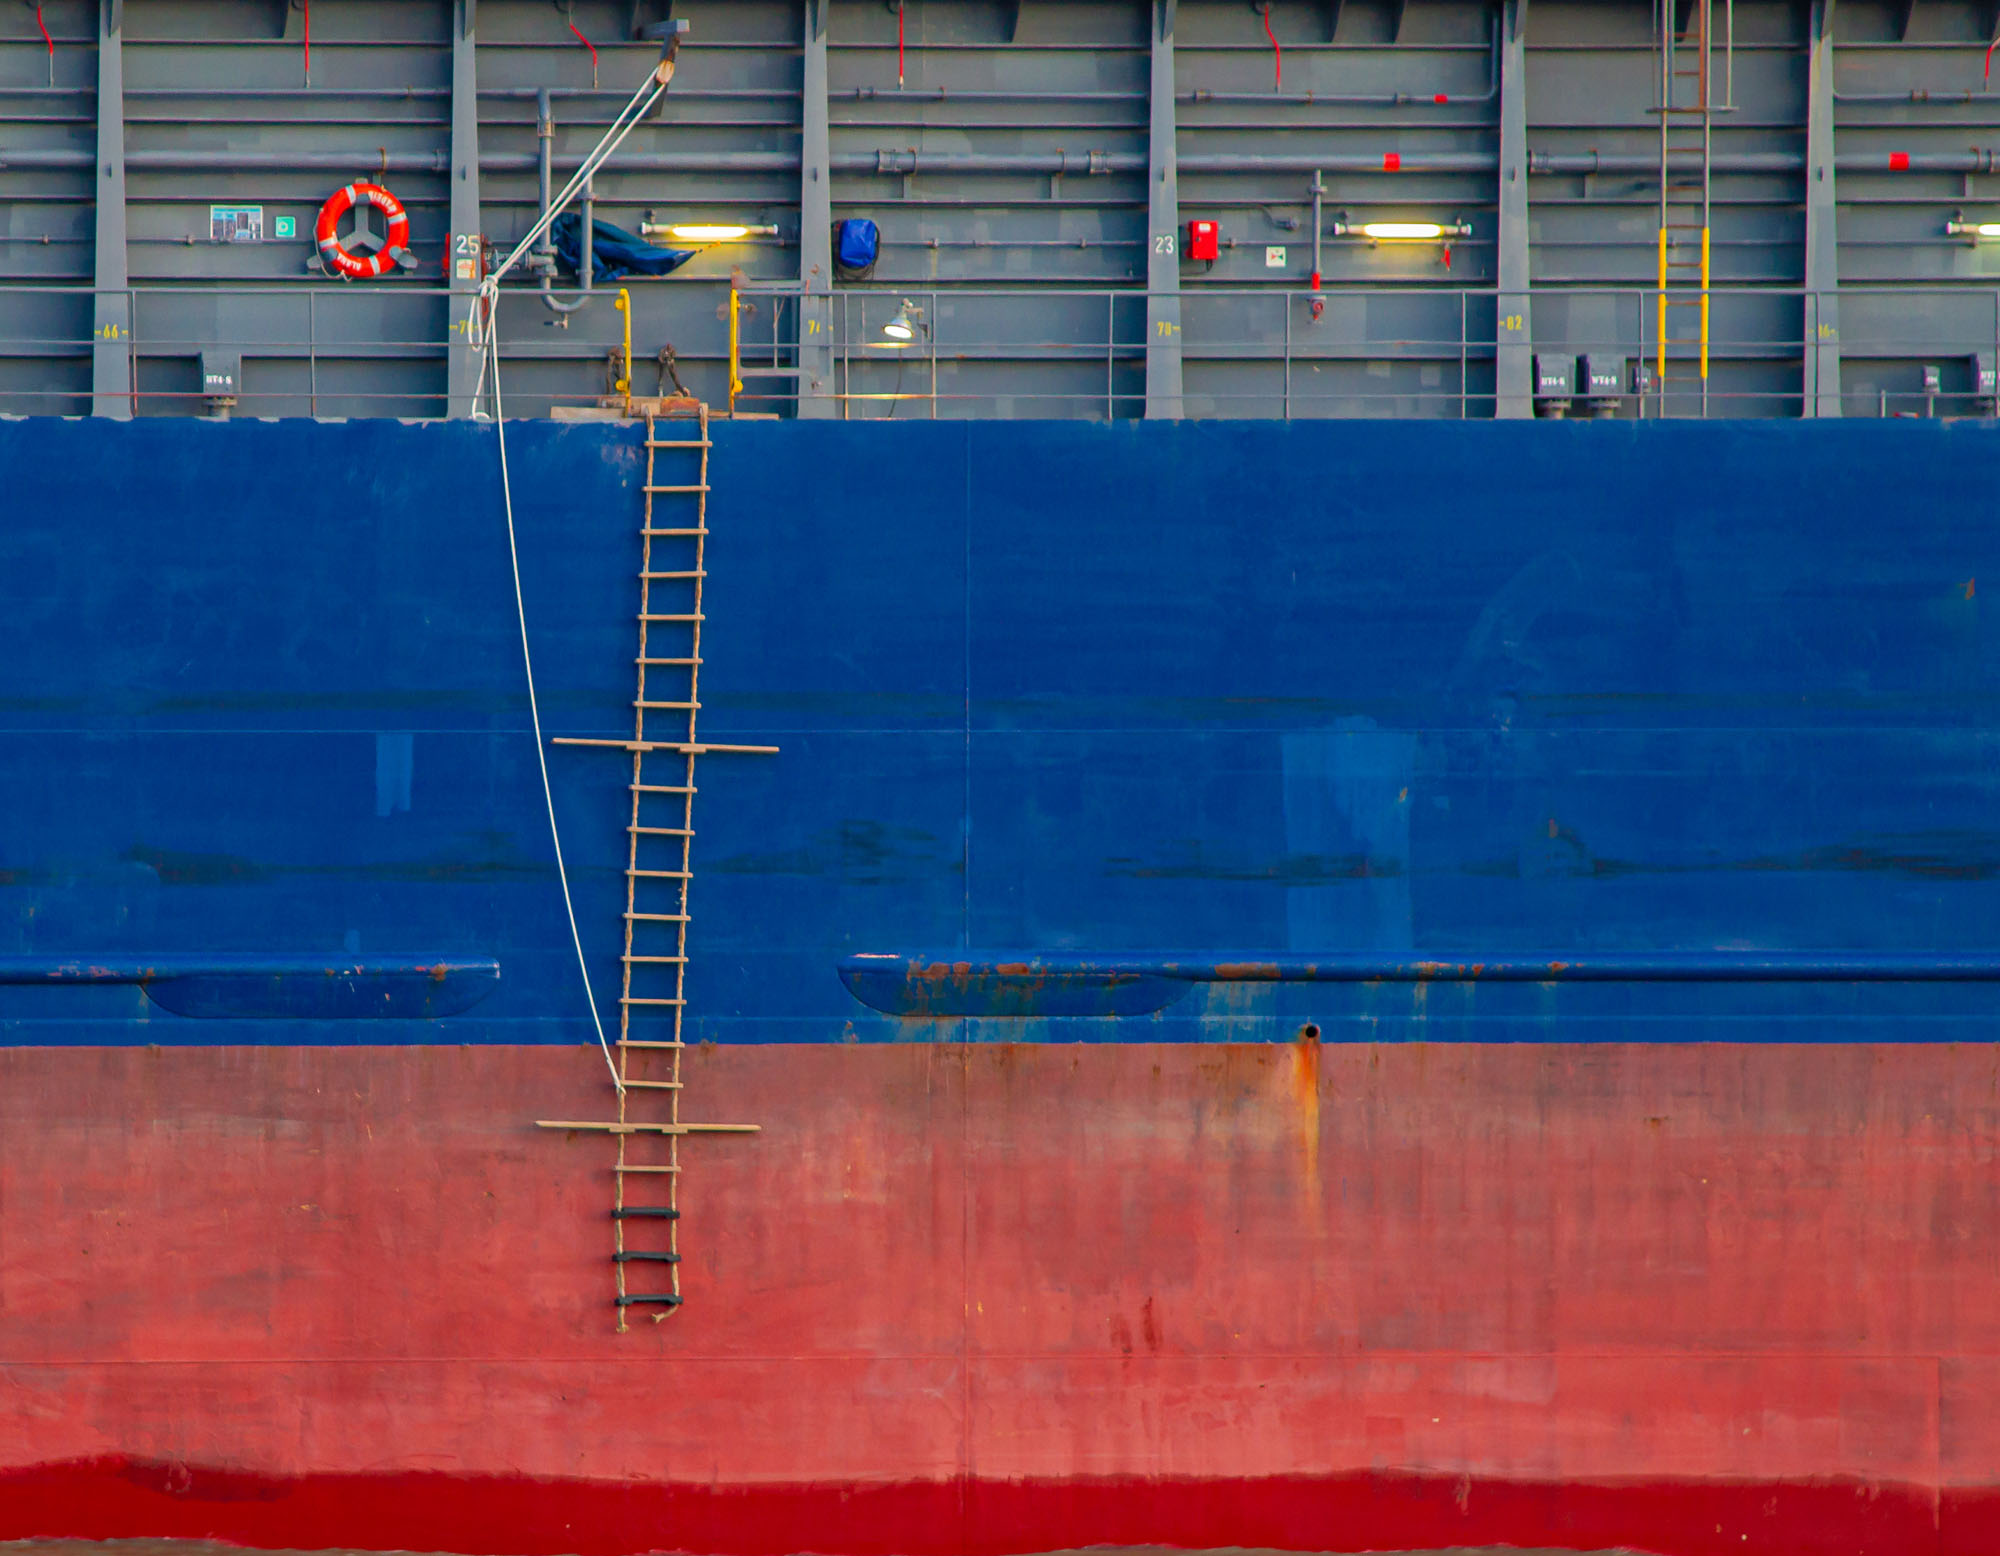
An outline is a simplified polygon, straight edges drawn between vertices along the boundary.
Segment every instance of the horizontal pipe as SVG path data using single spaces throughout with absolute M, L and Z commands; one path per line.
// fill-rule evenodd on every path
M 1993 94 L 1982 91 L 1934 91 L 1917 87 L 1899 92 L 1833 92 L 1834 104 L 1897 105 L 1950 104 L 1984 102 L 1991 104 L 2000 104 Z
M 837 153 L 830 159 L 833 172 L 858 175 L 973 174 L 1092 175 L 1145 173 L 1148 158 L 1142 153 L 1092 151 L 992 154 L 885 148 L 874 151 Z M 443 174 L 449 171 L 448 152 L 357 150 L 250 151 L 205 149 L 140 150 L 127 153 L 126 164 L 132 170 L 228 169 Z M 1229 153 L 1185 155 L 1177 164 L 1183 174 L 1289 172 L 1301 174 L 1444 173 L 1486 174 L 1498 169 L 1492 153 L 1437 151 L 1371 153 Z M 677 172 L 782 173 L 796 171 L 800 161 L 794 152 L 629 153 L 610 159 L 610 172 Z M 1655 154 L 1529 152 L 1529 172 L 1539 175 L 1642 174 L 1658 171 Z M 1996 172 L 1992 149 L 1947 153 L 1911 153 L 1896 162 L 1897 171 Z M 93 152 L 68 147 L 0 151 L 0 169 L 85 168 L 94 162 Z M 1711 158 L 1711 169 L 1727 173 L 1784 173 L 1801 171 L 1805 159 L 1796 153 L 1734 153 Z M 538 164 L 534 154 L 502 154 L 481 157 L 483 172 L 534 172 Z M 1841 172 L 1891 171 L 1890 153 L 1839 156 L 1836 164 Z M 1673 166 L 1697 167 L 1697 158 L 1674 158 Z M 570 159 L 558 159 L 563 167 L 579 165 Z
M 1581 153 L 1559 153 L 1531 150 L 1528 157 L 1530 174 L 1579 175 L 1606 174 L 1656 174 L 1659 168 L 1658 152 L 1637 154 L 1589 152 Z M 1770 153 L 1735 153 L 1710 157 L 1708 167 L 1717 172 L 1756 173 L 1783 173 L 1803 171 L 1805 163 L 1801 153 L 1774 152 Z M 1691 156 L 1672 157 L 1670 166 L 1692 170 L 1700 168 L 1700 158 Z
M 1113 102 L 1144 103 L 1148 95 L 1142 91 L 1003 89 L 903 88 L 862 87 L 830 90 L 827 94 L 830 101 L 935 102 L 1064 102 L 1068 103 Z
M 1199 105 L 1209 104 L 1233 106 L 1366 106 L 1374 107 L 1458 106 L 1488 103 L 1497 99 L 1497 86 L 1475 93 L 1411 93 L 1349 94 L 1314 92 L 1294 92 L 1223 91 L 1199 88 L 1175 94 L 1177 102 Z

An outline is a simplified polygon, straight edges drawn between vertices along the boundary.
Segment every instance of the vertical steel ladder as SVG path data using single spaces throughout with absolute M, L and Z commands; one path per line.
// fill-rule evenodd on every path
M 619 1088 L 615 1121 L 540 1120 L 541 1128 L 608 1131 L 617 1139 L 611 1218 L 618 1330 L 625 1332 L 630 1309 L 649 1309 L 656 1322 L 680 1308 L 680 1141 L 688 1135 L 756 1132 L 755 1124 L 690 1123 L 681 1118 L 696 757 L 711 752 L 774 754 L 777 747 L 703 744 L 698 737 L 710 458 L 709 412 L 701 406 L 692 438 L 660 435 L 687 425 L 647 419 L 633 738 L 629 741 L 559 738 L 556 744 L 617 748 L 630 752 L 630 799 L 616 1060 Z M 635 1266 L 653 1277 L 636 1281 Z
M 1693 387 L 1703 417 L 1708 403 L 1711 250 L 1711 178 L 1713 122 L 1711 25 L 1713 0 L 1687 0 L 1685 25 L 1675 14 L 1683 0 L 1656 0 L 1658 19 L 1659 212 L 1657 262 L 1658 283 L 1655 338 L 1658 414 L 1668 415 L 1675 384 Z M 1685 356 L 1676 359 L 1670 352 L 1669 319 L 1674 308 L 1699 310 L 1693 373 Z M 1681 371 L 1669 371 L 1677 360 Z

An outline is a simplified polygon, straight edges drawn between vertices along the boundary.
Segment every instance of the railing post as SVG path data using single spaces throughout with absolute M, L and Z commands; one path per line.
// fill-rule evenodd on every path
M 832 294 L 833 264 L 831 229 L 827 10 L 830 0 L 803 0 L 803 53 L 799 263 L 800 289 L 797 416 L 824 419 L 835 415 Z
M 462 420 L 473 415 L 481 346 L 477 317 L 480 270 L 483 263 L 476 42 L 476 0 L 456 0 L 454 7 L 451 104 L 451 170 L 447 256 L 450 295 L 447 306 L 447 416 Z
M 1146 418 L 1175 420 L 1183 415 L 1183 372 L 1176 136 L 1174 37 L 1177 0 L 1152 0 L 1150 101 L 1146 367 Z
M 92 415 L 128 420 L 135 410 L 131 340 L 133 313 L 128 286 L 122 51 L 123 0 L 99 0 L 95 175 L 95 235 L 92 322 Z
M 1801 311 L 1808 335 L 1803 344 L 1803 414 L 1809 417 L 1835 417 L 1841 415 L 1841 383 L 1835 170 L 1832 17 L 1834 0 L 1814 0 L 1810 13 L 1804 286 L 1817 305 Z

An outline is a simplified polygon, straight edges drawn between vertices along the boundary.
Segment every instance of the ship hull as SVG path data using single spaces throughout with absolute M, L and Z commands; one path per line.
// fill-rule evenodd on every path
M 1993 1251 L 2000 1226 L 2000 1057 L 1987 1045 L 1346 1045 L 762 1045 L 689 1055 L 704 1116 L 756 1119 L 763 1133 L 687 1147 L 685 1310 L 614 1332 L 606 1140 L 523 1128 L 530 1116 L 603 1106 L 591 1054 L 564 1047 L 14 1050 L 0 1054 L 0 1300 L 9 1339 L 0 1398 L 0 1532 L 16 1537 L 200 1536 L 272 1547 L 428 1548 L 472 1552 L 1017 1552 L 1096 1544 L 1244 1545 L 1322 1551 L 1494 1544 L 1664 1551 L 1980 1551 L 2000 1528 Z
M 538 754 L 491 426 L 0 424 L 0 474 L 23 522 L 0 525 L 0 1538 L 145 1536 L 527 1556 L 1021 1553 L 1101 1544 L 1343 1551 L 1499 1544 L 1670 1552 L 1980 1552 L 2000 1541 L 2000 1060 L 1992 1014 L 2000 964 L 1999 535 L 1969 496 L 2000 481 L 1994 428 L 1646 423 L 1564 426 L 718 425 L 706 482 L 686 449 L 654 469 L 656 527 L 708 529 L 702 556 L 643 554 L 642 430 L 519 424 L 507 436 L 522 594 L 545 743 Z M 681 1119 L 760 1128 L 682 1144 L 680 1311 L 617 1323 L 611 1135 L 616 1105 L 590 1013 L 619 1009 L 633 768 L 633 735 L 638 570 L 704 574 L 700 738 L 740 749 L 698 759 Z M 637 1037 L 670 1041 L 675 1006 L 630 1006 Z

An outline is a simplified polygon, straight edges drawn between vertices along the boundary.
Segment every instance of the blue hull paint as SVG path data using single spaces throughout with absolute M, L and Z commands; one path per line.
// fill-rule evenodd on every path
M 2000 944 L 2000 663 L 1984 585 L 2000 586 L 2000 540 L 1983 511 L 2000 464 L 2000 430 L 1963 424 L 717 424 L 702 689 L 704 739 L 780 745 L 781 756 L 702 759 L 689 990 L 692 1036 L 718 1041 L 1274 1039 L 1314 1022 L 1328 1040 L 1989 1040 L 1992 992 L 1976 981 L 1503 985 L 1200 982 L 1153 1014 L 903 1019 L 868 1008 L 841 984 L 843 957 L 998 946 L 1085 960 L 1161 950 L 1196 963 L 1248 946 L 1267 959 L 1588 957 L 1611 963 L 1675 952 L 1846 953 L 1889 963 L 1989 956 Z M 0 987 L 0 1043 L 582 1042 L 591 1037 L 556 883 L 530 741 L 491 429 L 467 425 L 0 423 L 0 955 L 23 966 L 245 955 L 326 967 L 383 959 L 500 963 L 498 987 L 463 1014 L 377 1021 L 317 1012 L 222 1024 L 153 1007 L 138 986 Z M 630 735 L 640 432 L 520 423 L 508 434 L 545 731 Z M 549 762 L 599 1000 L 615 994 L 627 764 L 618 753 L 554 747 Z

